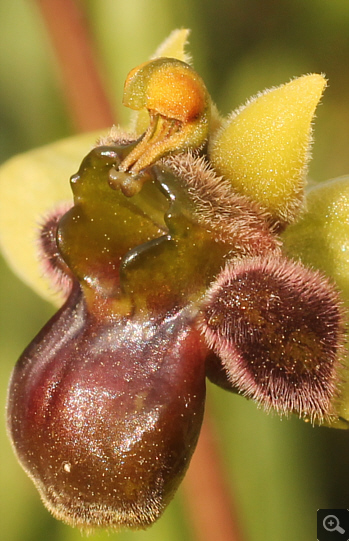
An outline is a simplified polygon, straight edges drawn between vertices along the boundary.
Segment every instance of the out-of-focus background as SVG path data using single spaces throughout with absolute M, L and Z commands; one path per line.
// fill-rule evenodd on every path
M 127 122 L 129 112 L 121 106 L 123 82 L 129 70 L 147 59 L 173 28 L 191 27 L 190 47 L 195 67 L 203 77 L 221 112 L 227 114 L 259 90 L 286 82 L 292 77 L 311 72 L 325 73 L 330 82 L 322 103 L 318 110 L 310 178 L 319 181 L 349 173 L 349 0 L 285 0 L 281 2 L 269 0 L 81 0 L 92 36 L 100 71 L 120 122 Z M 315 538 L 317 508 L 349 508 L 349 432 L 312 427 L 296 419 L 282 420 L 259 411 L 254 404 L 208 385 L 208 403 L 214 417 L 216 433 L 229 486 L 236 505 L 246 541 L 307 541 Z M 0 2 L 0 162 L 16 154 L 73 134 L 75 129 L 66 106 L 60 72 L 38 5 L 34 0 L 16 0 L 12 2 Z M 53 312 L 53 307 L 43 301 L 21 283 L 1 259 L 0 264 L 0 409 L 3 413 L 0 425 L 0 514 L 1 534 L 3 541 L 77 541 L 81 533 L 55 521 L 43 507 L 36 491 L 16 462 L 6 435 L 5 412 L 6 390 L 12 367 L 20 353 Z M 191 523 L 185 498 L 181 489 L 163 517 L 154 527 L 146 531 L 91 535 L 90 540 L 147 541 L 196 541 Z

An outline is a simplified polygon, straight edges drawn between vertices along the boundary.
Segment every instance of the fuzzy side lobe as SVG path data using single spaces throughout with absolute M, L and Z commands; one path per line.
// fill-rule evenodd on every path
M 274 409 L 280 414 L 297 413 L 302 417 L 308 417 L 313 421 L 329 420 L 334 413 L 332 403 L 337 385 L 340 363 L 338 359 L 343 341 L 342 311 L 336 291 L 323 276 L 292 261 L 281 257 L 254 257 L 228 264 L 214 283 L 205 298 L 198 323 L 208 344 L 221 359 L 231 384 L 246 396 L 254 399 L 267 410 Z

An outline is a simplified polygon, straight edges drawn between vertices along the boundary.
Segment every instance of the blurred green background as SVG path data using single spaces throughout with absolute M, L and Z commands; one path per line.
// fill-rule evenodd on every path
M 317 116 L 315 142 L 309 176 L 317 181 L 349 173 L 349 0 L 287 0 L 279 2 L 267 0 L 87 0 L 82 2 L 93 38 L 101 72 L 120 121 L 126 122 L 129 113 L 121 107 L 123 82 L 129 70 L 149 57 L 173 28 L 191 27 L 190 49 L 196 68 L 205 80 L 210 92 L 222 113 L 226 114 L 259 90 L 285 82 L 294 76 L 312 72 L 324 72 L 330 81 Z M 349 432 L 312 427 L 296 419 L 282 420 L 259 411 L 254 404 L 208 385 L 208 401 L 214 416 L 217 437 L 227 475 L 237 506 L 246 541 L 310 541 L 316 538 L 316 508 L 349 508 Z M 74 129 L 66 109 L 59 69 L 36 2 L 29 0 L 0 1 L 0 162 L 4 161 L 12 155 L 72 134 Z M 57 522 L 44 509 L 34 488 L 16 462 L 6 435 L 4 414 L 0 429 L 0 515 L 1 533 L 3 541 L 73 541 L 81 539 L 80 533 Z M 45 303 L 21 283 L 0 260 L 0 392 L 0 408 L 4 413 L 7 384 L 13 364 L 23 349 L 53 312 L 53 307 Z M 148 531 L 91 535 L 90 540 L 147 541 L 195 541 L 182 489 L 161 520 Z

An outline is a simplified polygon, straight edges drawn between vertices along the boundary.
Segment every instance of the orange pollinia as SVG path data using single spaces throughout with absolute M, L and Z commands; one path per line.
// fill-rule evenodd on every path
M 141 65 L 130 72 L 125 83 L 123 104 L 135 110 L 147 109 L 150 116 L 150 125 L 139 143 L 124 160 L 120 167 L 124 171 L 128 170 L 137 173 L 167 154 L 202 147 L 208 138 L 210 115 L 210 99 L 204 83 L 197 73 L 187 64 L 178 60 L 169 58 L 160 58 Z

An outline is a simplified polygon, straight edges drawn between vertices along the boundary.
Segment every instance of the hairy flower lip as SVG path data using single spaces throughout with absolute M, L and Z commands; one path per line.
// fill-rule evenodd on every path
M 205 389 L 204 358 L 207 350 L 199 334 L 191 324 L 192 317 L 184 312 L 173 314 L 161 322 L 150 322 L 147 331 L 143 323 L 124 318 L 105 326 L 89 314 L 79 286 L 75 285 L 72 292 L 64 306 L 50 321 L 25 351 L 14 369 L 10 385 L 8 404 L 8 429 L 18 458 L 38 488 L 44 501 L 54 515 L 72 525 L 91 528 L 102 524 L 106 527 L 145 527 L 161 515 L 183 477 L 196 443 L 203 416 Z

